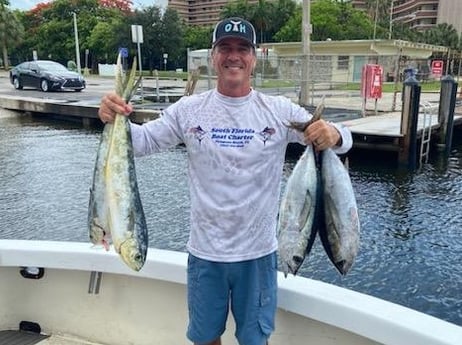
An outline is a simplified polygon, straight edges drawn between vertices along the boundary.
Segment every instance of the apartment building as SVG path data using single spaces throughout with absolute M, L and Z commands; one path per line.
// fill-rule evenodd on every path
M 462 31 L 462 22 L 460 18 L 462 11 L 462 0 L 393 0 L 389 10 L 393 13 L 391 19 L 395 22 L 400 22 L 406 24 L 412 29 L 420 31 L 425 31 L 438 24 L 446 23 L 452 25 L 461 35 Z M 350 0 L 353 7 L 360 9 L 366 9 L 366 0 Z
M 366 0 L 350 0 L 351 3 L 354 8 L 359 9 L 365 10 L 367 9 Z
M 462 19 L 461 21 L 462 13 L 462 0 L 441 0 L 439 1 L 437 21 L 438 24 L 443 23 L 451 24 L 457 31 L 461 36 L 462 32 Z
M 201 26 L 210 26 L 215 24 L 219 20 L 221 11 L 229 3 L 234 1 L 226 0 L 168 0 L 168 7 L 177 10 L 179 14 L 187 24 Z M 248 4 L 258 3 L 258 0 L 249 0 Z

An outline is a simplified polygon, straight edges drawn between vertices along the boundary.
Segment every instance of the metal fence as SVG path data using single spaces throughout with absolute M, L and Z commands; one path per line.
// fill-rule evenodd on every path
M 435 79 L 430 72 L 431 60 L 409 60 L 404 57 L 388 56 L 331 55 L 317 55 L 311 54 L 309 68 L 309 75 L 307 83 L 310 95 L 310 104 L 316 104 L 317 99 L 326 94 L 329 96 L 326 102 L 327 106 L 361 111 L 376 110 L 380 112 L 400 110 L 400 83 L 412 74 L 416 79 L 423 83 Z M 290 98 L 297 103 L 300 95 L 300 86 L 303 82 L 302 77 L 302 65 L 303 61 L 301 56 L 280 57 L 269 54 L 269 55 L 257 51 L 257 62 L 253 79 L 254 87 L 268 93 L 284 95 Z M 369 63 L 378 64 L 383 67 L 383 82 L 393 85 L 394 92 L 384 94 L 380 100 L 367 100 L 365 109 L 363 109 L 363 100 L 360 93 L 360 88 L 362 69 L 364 65 Z M 188 71 L 198 69 L 203 80 L 207 80 L 206 87 L 211 89 L 215 84 L 215 75 L 209 58 L 210 50 L 205 50 L 188 54 Z M 431 102 L 436 100 L 430 95 L 423 95 Z M 374 102 L 373 106 L 368 103 Z

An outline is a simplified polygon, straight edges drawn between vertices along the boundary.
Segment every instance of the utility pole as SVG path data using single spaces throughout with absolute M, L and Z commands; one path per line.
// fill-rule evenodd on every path
M 374 18 L 374 22 L 373 37 L 374 42 L 376 39 L 377 24 L 378 18 L 378 7 L 379 1 L 377 0 L 376 1 L 375 14 Z
M 299 103 L 301 106 L 305 106 L 309 104 L 309 74 L 310 52 L 310 36 L 311 32 L 310 13 L 310 0 L 303 0 L 302 11 L 303 11 L 302 16 L 302 72 L 301 79 Z
M 74 30 L 75 38 L 76 57 L 76 61 L 77 69 L 79 74 L 81 73 L 80 56 L 79 43 L 78 36 L 77 19 L 76 14 L 74 11 L 73 13 Z
M 389 17 L 389 35 L 388 39 L 391 40 L 392 38 L 393 20 L 393 10 L 394 4 L 393 0 L 391 0 L 390 10 Z

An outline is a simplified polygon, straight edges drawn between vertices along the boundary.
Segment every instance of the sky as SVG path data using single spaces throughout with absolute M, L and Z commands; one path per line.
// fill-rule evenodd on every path
M 51 0 L 10 0 L 10 9 L 29 10 L 36 6 L 39 3 L 44 2 L 48 2 Z M 134 7 L 138 7 L 149 6 L 153 5 L 165 7 L 167 4 L 167 0 L 133 0 L 133 3 Z

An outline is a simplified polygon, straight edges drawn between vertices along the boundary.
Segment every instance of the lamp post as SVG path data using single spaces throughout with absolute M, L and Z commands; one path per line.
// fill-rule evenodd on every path
M 80 56 L 79 45 L 78 34 L 77 23 L 76 14 L 74 11 L 73 13 L 74 29 L 75 39 L 76 55 L 76 59 L 77 69 L 79 74 L 81 73 Z

